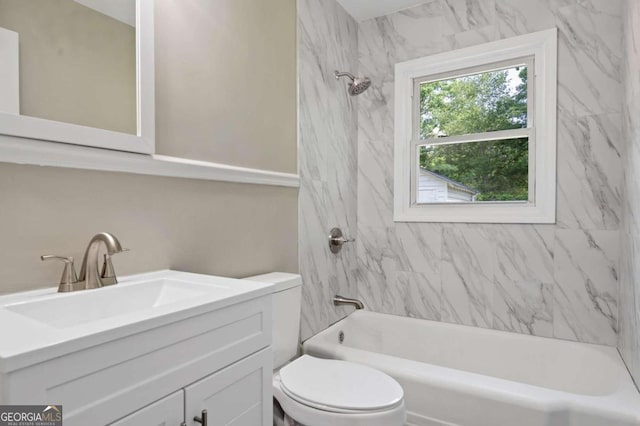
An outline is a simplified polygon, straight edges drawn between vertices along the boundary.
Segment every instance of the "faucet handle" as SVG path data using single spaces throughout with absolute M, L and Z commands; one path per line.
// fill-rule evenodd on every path
M 64 262 L 64 267 L 59 286 L 58 292 L 66 292 L 73 291 L 73 284 L 77 283 L 78 279 L 76 274 L 73 257 L 67 257 L 52 255 L 44 255 L 40 257 L 42 261 L 54 260 L 58 260 Z
M 103 285 L 110 285 L 117 284 L 117 279 L 111 258 L 110 254 L 104 254 L 104 259 L 102 268 L 100 276 L 102 280 Z
M 103 285 L 112 285 L 118 283 L 112 261 L 112 256 L 105 252 L 103 264 L 100 276 L 102 280 Z M 122 248 L 120 252 L 126 252 L 131 251 L 126 248 Z

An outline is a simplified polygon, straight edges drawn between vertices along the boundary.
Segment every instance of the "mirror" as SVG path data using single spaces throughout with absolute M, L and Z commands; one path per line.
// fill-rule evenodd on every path
M 0 0 L 0 134 L 135 152 L 153 153 L 153 0 Z

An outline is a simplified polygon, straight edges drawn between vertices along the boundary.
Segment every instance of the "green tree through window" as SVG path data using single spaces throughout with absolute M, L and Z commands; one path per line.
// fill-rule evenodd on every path
M 496 71 L 420 84 L 420 138 L 427 139 L 521 128 L 527 127 L 527 67 L 522 67 Z M 478 191 L 476 201 L 511 201 L 528 199 L 528 138 L 424 146 L 420 147 L 420 166 L 431 171 L 463 184 Z

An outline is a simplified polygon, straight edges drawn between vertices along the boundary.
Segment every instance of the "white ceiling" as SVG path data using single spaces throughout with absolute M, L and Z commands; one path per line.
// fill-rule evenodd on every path
M 382 16 L 421 4 L 426 2 L 426 0 L 337 0 L 351 16 L 359 22 L 376 17 Z

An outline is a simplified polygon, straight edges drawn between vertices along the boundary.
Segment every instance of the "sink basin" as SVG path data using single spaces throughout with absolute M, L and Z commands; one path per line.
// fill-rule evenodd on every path
M 30 365 L 117 339 L 174 323 L 272 293 L 273 284 L 236 279 L 166 270 L 120 278 L 119 284 L 96 289 L 65 293 L 57 293 L 56 288 L 52 288 L 0 296 L 0 324 L 5 324 L 0 330 L 0 373 L 25 367 Z
M 225 287 L 206 285 L 172 279 L 160 279 L 121 286 L 116 285 L 99 289 L 56 295 L 47 298 L 7 305 L 4 307 L 8 310 L 57 328 L 64 328 L 82 325 L 95 321 L 155 308 L 204 296 L 213 289 L 224 292 Z

